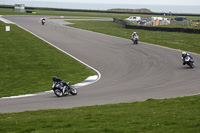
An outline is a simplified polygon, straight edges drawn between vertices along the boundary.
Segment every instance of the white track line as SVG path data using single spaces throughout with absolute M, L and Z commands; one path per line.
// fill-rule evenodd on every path
M 0 21 L 1 21 L 8 24 L 16 24 L 12 22 L 11 21 L 1 17 L 4 15 L 0 15 Z

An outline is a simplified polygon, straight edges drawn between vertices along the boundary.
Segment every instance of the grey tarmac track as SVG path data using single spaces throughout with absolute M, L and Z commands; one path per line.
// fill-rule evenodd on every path
M 140 42 L 140 45 L 133 45 L 130 40 L 79 29 L 74 28 L 47 21 L 43 27 L 39 21 L 42 16 L 6 16 L 5 18 L 12 21 L 60 48 L 70 54 L 96 69 L 101 73 L 101 79 L 95 83 L 78 89 L 79 92 L 77 96 L 69 96 L 60 98 L 56 97 L 53 93 L 29 97 L 13 99 L 8 99 L 0 100 L 0 113 L 17 112 L 32 110 L 50 109 L 59 108 L 69 108 L 81 106 L 99 105 L 106 104 L 125 102 L 142 101 L 151 98 L 159 99 L 199 94 L 200 92 L 199 85 L 200 87 L 200 63 L 198 54 L 191 54 L 194 58 L 196 67 L 193 69 L 182 65 L 181 58 L 181 51 L 166 48 Z

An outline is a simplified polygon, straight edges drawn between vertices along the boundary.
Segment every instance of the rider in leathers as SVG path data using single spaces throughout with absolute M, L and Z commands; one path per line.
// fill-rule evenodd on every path
M 51 79 L 53 79 L 53 81 L 55 81 L 62 86 L 61 87 L 60 89 L 64 92 L 62 93 L 64 93 L 66 89 L 66 85 L 67 85 L 62 79 L 58 78 L 55 76 Z
M 139 40 L 139 37 L 136 32 L 133 32 L 131 40 L 135 41 L 135 39 Z M 134 43 L 135 43 L 135 42 L 134 41 Z
M 184 51 L 183 50 L 182 55 L 183 65 L 187 64 L 186 63 L 185 60 L 188 56 L 192 59 L 193 59 L 191 55 L 188 53 Z

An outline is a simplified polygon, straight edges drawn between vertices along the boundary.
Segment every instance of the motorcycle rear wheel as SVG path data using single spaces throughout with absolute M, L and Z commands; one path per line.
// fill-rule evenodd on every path
M 55 89 L 54 92 L 57 97 L 62 97 L 63 96 L 63 92 L 59 89 Z

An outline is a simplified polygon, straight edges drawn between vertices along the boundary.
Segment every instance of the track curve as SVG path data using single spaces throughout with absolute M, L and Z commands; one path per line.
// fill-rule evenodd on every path
M 57 98 L 53 93 L 31 97 L 24 98 L 0 100 L 0 113 L 14 112 L 18 112 L 30 110 L 34 110 L 58 108 L 69 108 L 81 106 L 85 106 L 106 104 L 124 102 L 128 102 L 144 100 L 151 98 L 168 98 L 188 95 L 199 94 L 200 92 L 199 88 L 200 84 L 199 80 L 200 76 L 199 58 L 199 54 L 191 54 L 194 58 L 196 67 L 193 69 L 183 66 L 180 57 L 180 51 L 154 45 L 143 43 L 138 44 L 140 45 L 132 45 L 131 40 L 111 36 L 61 25 L 55 23 L 47 22 L 43 27 L 39 22 L 41 16 L 6 16 L 5 18 L 14 22 L 60 48 L 98 70 L 101 74 L 101 79 L 94 84 L 80 88 L 78 96 L 70 96 L 61 98 Z

